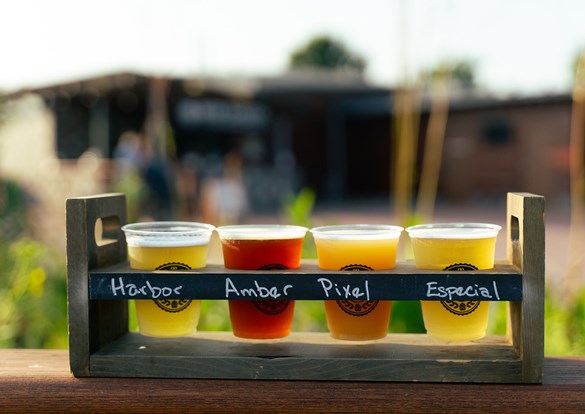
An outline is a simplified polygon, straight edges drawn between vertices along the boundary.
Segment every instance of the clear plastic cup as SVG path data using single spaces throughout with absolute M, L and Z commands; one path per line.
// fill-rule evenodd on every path
M 218 227 L 217 231 L 221 241 L 225 268 L 229 269 L 250 270 L 274 270 L 295 269 L 300 267 L 302 248 L 305 235 L 308 229 L 300 226 L 263 224 L 265 225 L 235 225 Z M 234 335 L 241 338 L 260 339 L 269 339 L 287 337 L 290 333 L 294 315 L 294 300 L 258 300 L 229 300 L 230 318 Z
M 210 238 L 215 227 L 204 223 L 182 222 L 144 222 L 129 224 L 121 227 L 125 234 L 128 247 L 128 254 L 131 268 L 141 270 L 185 270 L 202 268 L 206 266 L 208 249 Z M 135 304 L 140 333 L 147 336 L 164 337 L 177 337 L 190 335 L 195 332 L 199 321 L 200 309 L 200 300 L 176 299 L 165 298 L 153 300 L 136 300 Z M 159 275 L 164 278 L 164 273 Z
M 352 225 L 318 227 L 311 229 L 317 249 L 319 268 L 327 270 L 360 271 L 393 269 L 396 263 L 396 253 L 400 235 L 404 228 L 397 226 L 369 224 L 356 224 Z M 390 319 L 391 301 L 357 300 L 325 300 L 324 304 L 329 332 L 333 338 L 347 340 L 371 340 L 384 338 L 387 334 Z
M 481 270 L 493 268 L 494 263 L 496 239 L 501 226 L 493 224 L 479 223 L 441 223 L 412 226 L 406 229 L 411 240 L 415 259 L 415 266 L 420 269 L 445 270 Z M 427 334 L 438 339 L 450 341 L 468 341 L 484 337 L 487 328 L 489 312 L 489 301 L 421 301 L 423 317 Z

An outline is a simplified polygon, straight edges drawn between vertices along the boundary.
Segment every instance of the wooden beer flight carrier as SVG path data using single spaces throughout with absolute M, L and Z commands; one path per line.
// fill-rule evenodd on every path
M 399 262 L 394 270 L 363 272 L 322 271 L 315 261 L 302 261 L 300 269 L 268 272 L 225 270 L 221 264 L 210 264 L 203 270 L 164 272 L 135 271 L 129 268 L 125 238 L 120 226 L 126 223 L 126 202 L 124 194 L 110 194 L 70 199 L 66 201 L 70 363 L 73 374 L 79 377 L 130 377 L 378 381 L 542 383 L 544 350 L 544 197 L 525 193 L 508 193 L 506 218 L 507 260 L 488 271 L 432 271 L 415 269 L 413 261 Z M 233 295 L 233 288 L 240 289 L 238 299 L 258 299 L 251 294 L 288 293 L 287 299 L 308 300 L 347 299 L 347 294 L 367 292 L 370 300 L 442 300 L 438 292 L 450 292 L 452 300 L 470 300 L 470 296 L 481 294 L 493 301 L 509 301 L 508 334 L 466 343 L 451 343 L 436 341 L 423 334 L 389 334 L 384 340 L 358 342 L 333 340 L 328 333 L 293 332 L 289 337 L 276 340 L 249 340 L 237 338 L 230 332 L 200 332 L 185 338 L 150 338 L 128 331 L 128 300 L 153 297 L 172 292 L 172 298 L 225 300 L 229 289 Z

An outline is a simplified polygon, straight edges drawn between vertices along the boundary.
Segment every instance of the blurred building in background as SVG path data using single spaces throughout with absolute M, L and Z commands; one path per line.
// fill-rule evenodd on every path
M 370 86 L 359 76 L 337 73 L 306 74 L 293 72 L 280 77 L 241 79 L 160 79 L 124 73 L 12 94 L 9 99 L 32 94 L 41 97 L 53 134 L 43 139 L 51 141 L 51 153 L 45 155 L 58 161 L 61 170 L 88 180 L 78 169 L 91 164 L 94 169 L 90 175 L 95 182 L 87 185 L 88 191 L 108 190 L 120 174 L 135 169 L 146 183 L 150 196 L 160 202 L 149 214 L 157 218 L 170 217 L 173 197 L 178 196 L 183 216 L 203 216 L 223 222 L 236 221 L 249 212 L 274 212 L 280 209 L 284 197 L 304 187 L 314 188 L 318 202 L 334 202 L 358 199 L 386 199 L 391 198 L 395 126 L 393 119 L 393 90 Z M 456 202 L 503 198 L 506 191 L 527 191 L 544 195 L 550 200 L 567 197 L 569 189 L 568 154 L 571 105 L 571 95 L 527 97 L 503 99 L 468 92 L 451 98 L 439 184 L 438 199 Z M 429 117 L 428 102 L 423 101 L 420 115 L 419 152 L 422 146 Z M 89 154 L 100 160 L 98 164 L 79 163 Z M 4 137 L 3 146 L 8 147 L 12 138 Z M 65 189 L 79 191 L 79 185 Z

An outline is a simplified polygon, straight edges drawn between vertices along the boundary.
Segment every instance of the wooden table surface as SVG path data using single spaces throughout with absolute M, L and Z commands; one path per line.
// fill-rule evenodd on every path
M 62 350 L 20 350 L 6 349 L 0 351 L 0 413 L 23 412 L 135 413 L 247 412 L 285 413 L 290 412 L 353 412 L 456 413 L 518 413 L 585 412 L 585 357 L 546 358 L 544 384 L 536 385 L 342 382 L 301 381 L 156 379 L 98 378 L 74 378 L 69 371 L 68 351 Z

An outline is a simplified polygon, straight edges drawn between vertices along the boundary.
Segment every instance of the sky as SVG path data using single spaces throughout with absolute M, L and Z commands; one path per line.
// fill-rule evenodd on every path
M 585 1 L 580 0 L 277 0 L 103 0 L 96 2 L 73 0 L 0 0 L 0 90 L 8 91 L 46 85 L 125 71 L 166 75 L 228 77 L 277 76 L 285 72 L 290 54 L 317 35 L 329 35 L 343 42 L 351 50 L 367 61 L 366 78 L 373 84 L 390 87 L 445 59 L 464 59 L 475 63 L 477 84 L 489 91 L 508 94 L 536 94 L 568 91 L 571 85 L 571 64 L 585 43 Z

